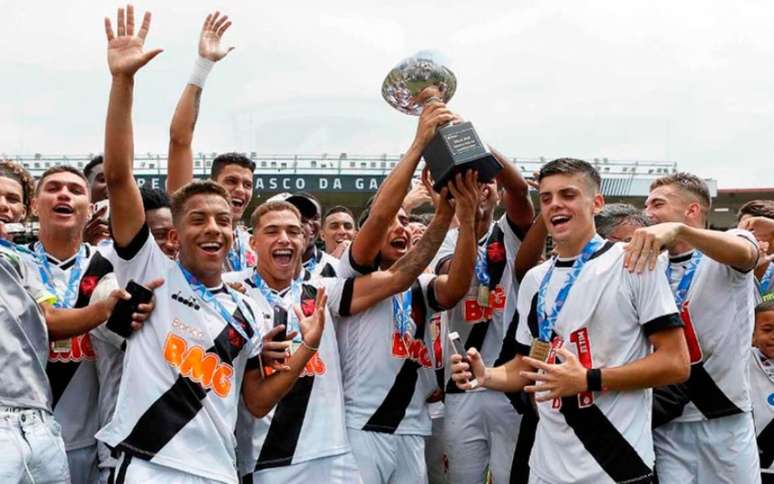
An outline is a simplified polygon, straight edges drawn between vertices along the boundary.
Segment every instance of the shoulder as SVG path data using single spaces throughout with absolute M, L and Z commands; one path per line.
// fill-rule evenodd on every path
M 253 268 L 243 269 L 245 270 L 228 272 L 222 274 L 222 280 L 227 283 L 239 282 L 241 283 L 250 280 L 253 272 Z

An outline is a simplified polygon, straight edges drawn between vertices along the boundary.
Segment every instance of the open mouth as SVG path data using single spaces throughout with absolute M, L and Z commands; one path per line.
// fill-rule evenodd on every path
M 205 242 L 200 244 L 199 243 L 199 248 L 205 252 L 209 254 L 217 254 L 222 248 L 223 244 L 216 242 Z
M 231 203 L 234 208 L 241 209 L 243 208 L 245 204 L 244 200 L 239 199 L 235 198 L 231 198 Z
M 277 249 L 271 252 L 272 257 L 275 262 L 279 265 L 284 266 L 290 265 L 292 260 L 293 254 L 293 250 L 289 249 Z
M 550 221 L 552 226 L 555 228 L 560 228 L 566 225 L 571 219 L 572 218 L 568 215 L 556 215 L 552 217 L 551 217 Z
M 398 250 L 406 250 L 408 246 L 408 240 L 405 238 L 397 238 L 390 241 L 390 245 L 394 248 Z
M 58 214 L 69 215 L 74 213 L 74 212 L 73 208 L 69 205 L 65 204 L 58 204 L 53 207 L 53 211 Z

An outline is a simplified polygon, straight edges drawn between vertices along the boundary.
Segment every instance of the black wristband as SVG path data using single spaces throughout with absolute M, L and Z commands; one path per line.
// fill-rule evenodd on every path
M 587 381 L 587 390 L 597 392 L 603 391 L 602 382 L 602 378 L 601 369 L 597 368 L 587 369 L 586 379 Z

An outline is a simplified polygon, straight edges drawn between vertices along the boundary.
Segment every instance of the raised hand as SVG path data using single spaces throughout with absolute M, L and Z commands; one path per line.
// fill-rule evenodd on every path
M 672 245 L 679 235 L 683 224 L 671 222 L 667 222 L 648 227 L 637 229 L 634 233 L 631 240 L 625 247 L 625 253 L 624 266 L 631 272 L 641 273 L 646 269 L 651 270 L 655 269 L 660 252 Z
M 468 170 L 464 173 L 457 173 L 454 179 L 449 182 L 448 187 L 455 200 L 456 217 L 461 224 L 467 224 L 471 226 L 475 223 L 476 212 L 481 200 L 481 191 L 477 182 L 478 172 L 474 170 Z
M 227 15 L 220 16 L 220 12 L 216 11 L 215 13 L 207 15 L 201 33 L 199 42 L 198 51 L 200 56 L 214 62 L 219 61 L 235 48 L 232 46 L 227 48 L 221 45 L 221 38 L 226 31 L 232 24 Z
M 417 130 L 415 137 L 414 144 L 420 151 L 424 149 L 436 133 L 438 128 L 454 120 L 455 116 L 441 101 L 434 99 L 425 104 L 419 119 Z
M 115 35 L 109 18 L 105 17 L 105 29 L 108 42 L 108 63 L 111 74 L 115 77 L 132 77 L 143 66 L 160 53 L 163 49 L 153 49 L 143 53 L 143 46 L 150 28 L 151 12 L 146 12 L 139 32 L 135 36 L 134 10 L 132 5 L 127 5 L 125 12 L 123 8 L 118 9 Z
M 319 346 L 325 323 L 325 313 L 327 305 L 327 296 L 324 288 L 318 289 L 315 301 L 315 308 L 311 315 L 305 317 L 303 313 L 299 307 L 294 306 L 294 310 L 298 318 L 303 339 L 304 344 L 310 348 L 318 348 Z

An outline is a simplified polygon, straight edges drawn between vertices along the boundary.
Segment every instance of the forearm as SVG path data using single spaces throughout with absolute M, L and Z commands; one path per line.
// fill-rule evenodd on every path
M 471 220 L 460 226 L 459 234 L 453 255 L 450 261 L 448 274 L 437 278 L 435 286 L 436 299 L 443 308 L 451 308 L 464 297 L 470 287 L 477 256 L 477 244 L 474 227 L 474 221 Z
M 538 216 L 527 233 L 519 248 L 514 261 L 514 275 L 516 280 L 520 282 L 529 270 L 537 265 L 544 251 L 546 238 L 548 234 L 547 229 L 543 220 L 542 216 Z
M 514 163 L 510 161 L 503 155 L 490 147 L 490 150 L 502 167 L 502 169 L 497 177 L 497 182 L 505 191 L 505 196 L 503 202 L 504 208 L 509 219 L 524 232 L 528 230 L 534 217 L 534 208 L 529 193 L 529 186 Z
M 174 113 L 170 127 L 170 136 L 168 162 L 167 190 L 170 194 L 193 179 L 193 158 L 192 143 L 195 126 L 198 118 L 202 88 L 189 83 L 185 87 Z
M 678 238 L 694 247 L 717 262 L 742 270 L 749 270 L 754 267 L 758 256 L 757 248 L 748 240 L 736 235 L 713 230 L 695 228 L 682 224 L 679 231 Z
M 258 418 L 265 416 L 287 393 L 293 386 L 309 360 L 313 357 L 316 353 L 301 345 L 288 360 L 287 365 L 289 369 L 277 371 L 266 377 L 262 378 L 259 370 L 253 371 L 245 380 L 242 391 L 245 403 L 251 414 Z
M 395 276 L 391 278 L 395 285 L 403 290 L 407 289 L 428 266 L 440 247 L 448 230 L 450 222 L 450 218 L 435 216 L 432 221 L 416 246 L 392 265 L 388 271 Z
M 495 391 L 508 392 L 515 392 L 522 391 L 524 387 L 530 384 L 530 381 L 520 375 L 520 371 L 531 371 L 531 367 L 523 363 L 521 355 L 517 355 L 515 358 L 501 366 L 486 369 L 484 380 L 479 382 L 484 387 Z
M 48 304 L 41 304 L 47 326 L 50 340 L 54 341 L 68 338 L 86 333 L 103 323 L 110 317 L 110 310 L 105 302 L 101 301 L 82 308 L 68 309 L 64 309 L 56 308 Z

